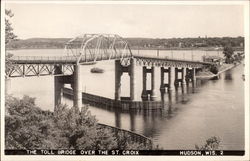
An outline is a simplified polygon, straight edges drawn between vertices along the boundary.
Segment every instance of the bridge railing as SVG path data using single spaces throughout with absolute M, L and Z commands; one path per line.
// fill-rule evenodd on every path
M 10 60 L 15 61 L 33 61 L 31 60 L 38 61 L 52 61 L 63 60 L 67 60 L 71 61 L 70 60 L 74 61 L 78 58 L 77 57 L 69 56 L 14 56 L 10 58 Z
M 75 63 L 78 61 L 79 55 L 77 56 L 78 55 L 72 56 L 74 55 L 70 56 L 14 56 L 9 59 L 15 63 Z M 122 53 L 118 52 L 119 53 L 102 54 L 98 55 L 88 54 L 81 56 L 80 63 L 89 62 L 99 61 L 103 60 L 116 59 L 121 59 L 129 57 L 131 57 L 131 55 L 123 55 Z
M 134 51 L 133 56 L 136 57 L 148 58 L 157 59 L 163 59 L 177 61 L 183 61 L 202 62 L 201 60 L 196 60 L 181 58 L 172 58 L 168 56 L 164 55 L 156 55 L 152 54 L 152 55 L 135 52 Z
M 122 139 L 126 139 L 127 143 L 128 142 L 132 141 L 132 143 L 144 144 L 144 148 L 152 149 L 153 147 L 153 143 L 151 139 L 143 135 L 141 135 L 137 133 L 127 130 L 112 126 L 104 124 L 98 123 L 97 125 L 102 128 L 110 129 L 112 132 L 116 134 L 116 138 L 118 138 L 120 136 L 127 136 L 127 138 L 125 137 Z

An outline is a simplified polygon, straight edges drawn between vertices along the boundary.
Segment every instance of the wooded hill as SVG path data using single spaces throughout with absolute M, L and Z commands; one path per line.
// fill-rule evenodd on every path
M 203 38 L 200 37 L 196 38 L 171 38 L 167 39 L 151 38 L 125 38 L 129 43 L 131 48 L 134 49 L 171 49 L 192 48 L 199 48 L 210 47 L 217 48 L 222 47 L 229 44 L 233 47 L 237 47 L 242 48 L 244 47 L 244 37 L 221 37 Z M 29 39 L 12 41 L 7 47 L 9 49 L 34 49 L 55 48 L 64 48 L 65 43 L 71 39 L 69 38 L 31 38 Z

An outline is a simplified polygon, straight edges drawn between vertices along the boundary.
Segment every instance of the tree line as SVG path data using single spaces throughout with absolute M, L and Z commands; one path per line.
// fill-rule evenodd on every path
M 227 45 L 229 45 L 233 47 L 239 47 L 243 48 L 244 44 L 244 37 L 210 37 L 208 38 L 174 38 L 164 39 L 142 38 L 125 38 L 128 42 L 129 43 L 131 48 L 134 49 L 161 49 L 182 48 L 191 48 L 212 47 L 223 47 Z M 22 40 L 18 39 L 14 41 L 10 41 L 12 42 L 7 45 L 7 48 L 12 49 L 33 49 L 54 48 L 64 48 L 66 43 L 71 39 L 67 38 L 32 38 L 30 39 Z

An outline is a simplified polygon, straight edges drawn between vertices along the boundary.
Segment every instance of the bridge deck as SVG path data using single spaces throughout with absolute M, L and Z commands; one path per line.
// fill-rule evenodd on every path
M 73 56 L 59 56 L 61 57 L 55 56 L 14 56 L 10 58 L 11 61 L 16 64 L 76 64 L 78 58 Z M 133 57 L 136 59 L 140 60 L 157 61 L 175 62 L 184 63 L 198 64 L 205 65 L 212 65 L 213 63 L 198 61 L 189 60 L 177 59 L 172 59 L 161 57 L 146 56 L 140 55 L 134 55 Z M 86 56 L 81 59 L 80 63 L 87 63 L 97 61 L 107 60 L 118 59 L 122 59 L 127 57 L 123 57 L 120 55 L 107 56 L 103 55 L 104 56 L 97 57 L 96 59 L 90 56 Z

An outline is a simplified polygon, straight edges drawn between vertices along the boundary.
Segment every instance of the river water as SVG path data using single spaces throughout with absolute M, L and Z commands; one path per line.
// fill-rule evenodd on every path
M 90 106 L 89 109 L 93 115 L 95 115 L 99 122 L 137 132 L 153 139 L 154 142 L 164 149 L 194 149 L 195 144 L 199 145 L 203 145 L 207 139 L 213 136 L 218 136 L 221 140 L 221 148 L 225 150 L 244 150 L 244 82 L 241 77 L 244 71 L 244 66 L 240 65 L 221 74 L 218 79 L 212 80 L 198 80 L 195 86 L 190 85 L 187 87 L 174 89 L 171 95 L 167 94 L 163 97 L 167 104 L 162 110 L 148 111 L 122 111 L 118 109 L 114 109 L 94 107 Z M 40 77 L 12 78 L 11 83 L 11 91 L 14 96 L 21 97 L 25 94 L 36 98 L 37 105 L 43 109 L 53 111 L 54 101 L 54 85 L 53 76 L 42 76 Z M 114 98 L 114 61 L 103 61 L 91 66 L 82 66 L 82 77 L 83 81 L 82 90 L 86 92 L 112 98 Z M 215 55 L 222 56 L 222 51 L 201 51 L 197 50 L 189 51 L 161 51 L 157 55 L 157 52 L 152 50 L 146 50 L 142 51 L 132 51 L 140 54 L 160 56 L 182 59 L 197 60 L 201 60 L 203 55 Z M 25 55 L 35 56 L 63 55 L 63 50 L 58 49 L 40 50 L 19 50 L 10 52 L 20 56 Z M 136 66 L 136 99 L 139 101 L 142 89 L 142 66 Z M 121 96 L 129 96 L 129 76 L 123 73 L 122 80 Z M 106 71 L 102 74 L 96 74 L 90 73 L 90 69 L 94 67 L 102 68 Z M 159 90 L 160 84 L 160 68 L 156 68 L 156 86 Z M 62 101 L 70 107 L 72 106 L 72 101 L 66 98 Z M 158 90 L 158 99 L 161 99 L 160 91 Z M 148 88 L 150 82 L 148 81 Z

